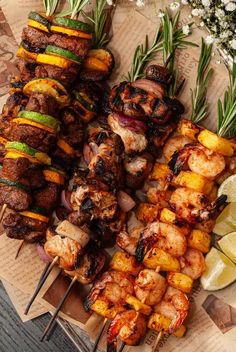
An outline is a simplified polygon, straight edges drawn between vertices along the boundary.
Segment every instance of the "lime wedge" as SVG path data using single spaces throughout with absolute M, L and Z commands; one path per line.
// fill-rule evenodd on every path
M 236 232 L 231 232 L 218 241 L 218 244 L 223 252 L 235 263 L 236 263 Z
M 232 202 L 236 202 L 236 174 L 235 174 L 233 175 L 232 175 L 226 179 L 225 180 L 220 186 L 218 190 L 218 197 L 224 194 L 225 195 L 227 195 L 227 201 L 228 203 Z
M 236 203 L 231 203 L 227 205 L 221 213 L 216 220 L 216 224 L 213 230 L 213 232 L 220 236 L 223 236 L 231 232 L 234 232 L 236 229 Z
M 212 248 L 205 258 L 206 266 L 206 270 L 201 278 L 201 284 L 204 289 L 209 291 L 213 291 L 221 289 L 227 286 L 236 280 L 236 265 L 227 257 L 223 253 L 219 251 L 215 248 Z

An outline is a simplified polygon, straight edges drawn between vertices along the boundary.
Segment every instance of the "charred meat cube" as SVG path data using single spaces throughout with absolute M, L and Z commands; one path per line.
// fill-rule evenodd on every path
M 50 37 L 49 33 L 44 32 L 32 27 L 28 27 L 30 26 L 23 28 L 22 36 L 22 40 L 28 42 L 30 45 L 31 46 L 37 49 L 37 48 L 41 48 L 45 49 L 48 44 L 49 39 Z
M 55 99 L 51 96 L 46 94 L 38 93 L 33 93 L 29 98 L 29 100 L 26 106 L 26 110 L 28 111 L 32 111 L 48 115 L 55 117 L 57 117 L 59 112 L 58 109 L 58 104 Z
M 78 56 L 82 58 L 81 59 L 85 58 L 91 46 L 91 40 L 85 39 L 59 34 L 52 34 L 49 39 L 49 44 L 68 50 L 72 52 Z
M 20 59 L 17 60 L 16 65 L 20 73 L 21 80 L 25 82 L 27 82 L 35 78 L 35 70 L 37 66 L 37 64 L 33 61 L 25 60 L 20 58 Z
M 34 192 L 33 195 L 34 203 L 37 207 L 45 209 L 46 212 L 50 212 L 54 208 L 55 208 L 58 203 L 61 191 L 60 186 L 54 183 L 47 183 L 44 187 Z

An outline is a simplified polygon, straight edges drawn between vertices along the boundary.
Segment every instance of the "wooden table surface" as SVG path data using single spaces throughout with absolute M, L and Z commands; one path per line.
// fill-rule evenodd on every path
M 40 338 L 47 323 L 49 321 L 50 315 L 48 314 L 25 323 L 22 323 L 15 310 L 1 283 L 0 284 L 0 352 L 77 352 L 77 349 L 59 326 L 55 328 L 49 342 L 40 343 Z

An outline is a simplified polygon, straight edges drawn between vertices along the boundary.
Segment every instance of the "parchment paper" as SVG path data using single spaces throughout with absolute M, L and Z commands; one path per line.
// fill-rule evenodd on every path
M 180 339 L 164 337 L 159 343 L 158 350 L 168 352 L 193 352 L 197 351 L 208 352 L 233 352 L 236 340 L 236 315 L 234 309 L 236 305 L 235 290 L 235 284 L 224 290 L 214 293 L 208 293 L 196 288 L 192 296 L 191 314 L 188 319 L 188 331 L 186 338 Z M 168 5 L 168 1 L 146 1 L 146 7 L 138 12 L 133 10 L 133 4 L 127 0 L 122 0 L 116 11 L 113 20 L 113 38 L 109 46 L 115 54 L 116 62 L 116 68 L 111 80 L 111 85 L 123 79 L 124 75 L 128 72 L 132 60 L 134 49 L 138 44 L 143 42 L 146 34 L 151 38 L 156 29 L 159 19 L 156 15 L 158 9 Z M 19 243 L 2 236 L 0 240 L 0 276 L 25 293 L 31 294 L 36 284 L 43 267 L 36 254 L 35 246 L 31 245 L 24 250 L 18 260 L 18 266 L 12 260 Z M 7 38 L 0 38 L 0 49 L 2 54 L 10 38 L 11 44 L 11 53 L 16 51 L 16 43 L 11 34 L 11 30 L 17 42 L 19 42 L 22 29 L 26 22 L 28 12 L 33 9 L 41 10 L 41 1 L 17 0 L 18 1 L 1 0 L 0 3 L 7 21 L 3 19 L 5 31 L 0 33 L 7 33 Z M 217 99 L 221 97 L 228 83 L 227 70 L 215 49 L 215 55 L 212 61 L 212 65 L 215 71 L 214 79 L 212 80 L 208 95 L 210 103 L 209 116 L 205 123 L 207 127 L 214 130 L 216 125 L 216 107 Z M 199 49 L 191 48 L 177 54 L 181 76 L 186 78 L 187 82 L 180 98 L 186 107 L 186 117 L 189 113 L 190 99 L 190 87 L 194 87 Z M 79 304 L 82 319 L 78 320 L 78 310 L 74 316 L 73 312 L 68 312 L 62 316 L 88 332 L 94 341 L 101 318 L 94 314 L 90 317 L 84 315 L 81 304 Z M 53 293 L 55 286 L 51 285 L 53 278 L 47 284 L 40 296 L 40 302 L 50 310 L 58 299 Z M 149 332 L 142 346 L 127 348 L 126 351 L 151 352 L 157 333 Z M 5 68 L 0 70 L 0 83 L 6 78 L 5 82 L 9 80 L 9 71 L 14 72 L 13 59 L 0 61 L 5 64 Z M 201 36 L 206 36 L 207 32 L 203 29 L 196 28 L 191 38 L 193 42 L 200 44 Z M 182 12 L 181 22 L 185 24 L 193 20 L 189 18 L 190 10 L 186 7 Z M 100 345 L 104 347 L 105 335 Z M 13 301 L 16 306 L 17 299 L 12 296 Z M 6 61 L 10 63 L 10 67 L 6 67 Z M 66 287 L 65 280 L 61 287 L 64 285 L 64 292 Z M 219 317 L 225 317 L 225 319 L 219 321 Z M 161 63 L 161 56 L 156 60 Z M 54 272 L 55 278 L 59 272 Z

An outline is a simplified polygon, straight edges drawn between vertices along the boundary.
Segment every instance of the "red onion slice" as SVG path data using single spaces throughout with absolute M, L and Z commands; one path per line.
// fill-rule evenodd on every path
M 138 134 L 144 134 L 147 128 L 144 122 L 143 122 L 132 117 L 129 117 L 123 114 L 119 113 L 113 113 L 113 117 L 118 120 L 119 123 L 121 127 L 124 127 L 129 129 L 129 130 L 134 132 Z
M 45 252 L 44 247 L 40 244 L 38 242 L 37 247 L 37 249 L 38 255 L 42 262 L 43 261 L 44 263 L 48 263 L 52 261 L 52 258 Z
M 123 191 L 119 191 L 117 195 L 117 197 L 118 203 L 120 207 L 124 212 L 128 212 L 129 211 L 134 207 L 135 207 L 136 203 L 135 202 L 127 193 Z
M 71 192 L 63 190 L 61 194 L 61 203 L 70 213 L 73 209 L 72 208 L 71 202 L 70 204 Z

